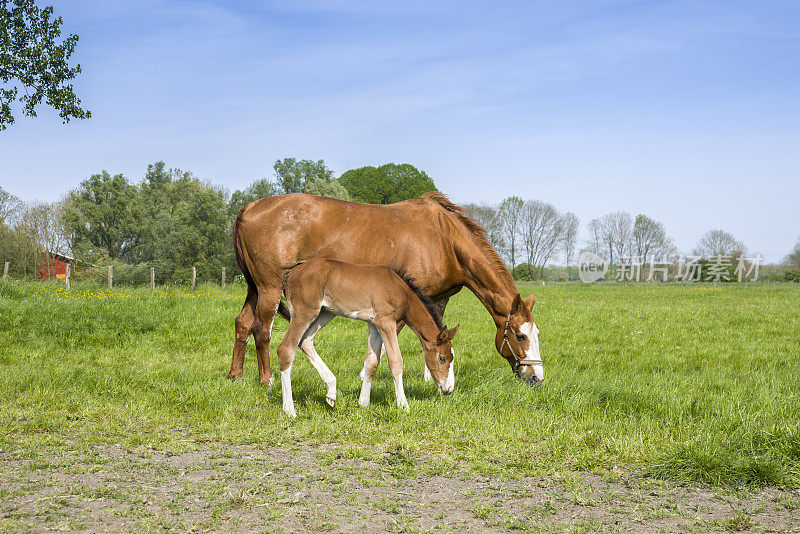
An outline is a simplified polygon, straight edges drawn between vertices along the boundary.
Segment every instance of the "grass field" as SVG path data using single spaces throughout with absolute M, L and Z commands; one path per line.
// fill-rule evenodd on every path
M 466 290 L 452 299 L 445 318 L 447 325 L 462 324 L 455 341 L 456 381 L 453 395 L 441 398 L 432 384 L 423 382 L 420 344 L 407 329 L 400 336 L 410 414 L 397 410 L 389 368 L 383 362 L 373 385 L 372 405 L 364 410 L 357 405 L 366 336 L 366 324 L 337 318 L 317 336 L 317 349 L 338 379 L 339 395 L 335 409 L 327 408 L 323 383 L 301 352 L 295 361 L 293 385 L 298 418 L 292 422 L 281 412 L 280 387 L 259 387 L 251 341 L 242 379 L 233 382 L 224 378 L 230 365 L 234 319 L 242 304 L 244 287 L 184 289 L 102 289 L 96 286 L 75 286 L 68 292 L 58 285 L 0 282 L 0 452 L 43 461 L 54 452 L 106 446 L 184 453 L 210 444 L 221 448 L 251 444 L 279 449 L 305 444 L 336 443 L 339 457 L 387 463 L 394 475 L 417 473 L 440 477 L 461 473 L 496 477 L 555 476 L 567 472 L 609 473 L 623 468 L 639 477 L 732 486 L 800 486 L 800 285 L 595 285 L 561 284 L 520 287 L 523 296 L 536 290 L 535 318 L 540 329 L 546 381 L 535 388 L 515 378 L 493 347 L 494 325 L 478 301 Z M 277 373 L 274 351 L 288 323 L 278 319 L 271 348 L 273 372 Z
M 634 464 L 657 476 L 712 482 L 800 485 L 800 286 L 731 285 L 723 287 L 688 285 L 554 285 L 537 288 L 536 316 L 546 368 L 546 383 L 536 388 L 516 380 L 493 346 L 494 326 L 477 300 L 465 290 L 450 302 L 445 320 L 463 325 L 456 340 L 456 387 L 454 395 L 442 399 L 432 385 L 423 383 L 421 349 L 414 335 L 405 330 L 400 338 L 411 414 L 396 410 L 389 368 L 383 363 L 375 382 L 371 408 L 356 406 L 367 333 L 365 323 L 338 319 L 317 336 L 317 349 L 339 380 L 339 403 L 334 410 L 325 406 L 323 382 L 300 352 L 294 376 L 298 421 L 282 416 L 279 389 L 258 386 L 254 353 L 249 345 L 245 378 L 232 383 L 224 378 L 229 367 L 234 318 L 241 306 L 244 288 L 202 288 L 193 294 L 182 289 L 109 291 L 93 287 L 77 287 L 68 292 L 58 286 L 8 282 L 0 286 L 0 418 L 2 446 L 28 448 L 69 439 L 182 448 L 187 437 L 234 443 L 280 442 L 296 439 L 405 448 L 423 452 L 444 471 L 466 464 L 481 472 L 514 471 L 539 474 L 559 469 Z M 279 341 L 287 323 L 278 320 L 274 339 Z M 521 287 L 524 296 L 534 287 Z

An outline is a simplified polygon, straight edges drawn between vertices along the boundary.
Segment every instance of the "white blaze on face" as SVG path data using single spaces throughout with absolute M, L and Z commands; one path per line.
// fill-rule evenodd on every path
M 447 378 L 444 382 L 443 391 L 447 392 L 449 393 L 453 391 L 454 387 L 454 360 L 450 364 Z M 451 353 L 454 359 L 454 351 L 451 347 Z
M 532 320 L 531 322 L 523 324 L 520 328 L 520 332 L 528 337 L 529 342 L 529 346 L 525 353 L 525 359 L 541 360 L 539 344 L 539 329 Z M 542 381 L 544 377 L 543 364 L 532 365 L 536 381 Z

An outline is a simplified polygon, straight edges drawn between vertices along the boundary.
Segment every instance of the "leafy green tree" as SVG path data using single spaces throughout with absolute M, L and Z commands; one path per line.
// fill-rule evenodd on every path
M 130 254 L 139 242 L 140 217 L 136 210 L 137 187 L 133 185 L 121 174 L 112 176 L 106 170 L 93 175 L 81 183 L 77 189 L 69 193 L 63 216 L 64 225 L 71 236 L 70 248 L 77 254 L 92 259 L 100 256 L 104 253 L 111 259 L 121 259 Z
M 273 167 L 276 175 L 277 183 L 283 193 L 290 193 L 305 192 L 306 185 L 310 182 L 320 179 L 326 181 L 331 181 L 333 178 L 333 171 L 326 166 L 323 160 L 316 161 L 308 160 L 297 160 L 294 158 L 285 158 L 275 162 Z
M 433 181 L 424 171 L 420 171 L 410 164 L 398 164 L 390 163 L 377 167 L 367 166 L 346 171 L 338 180 L 346 188 L 352 198 L 357 201 L 376 204 L 387 204 L 418 197 L 426 192 L 435 191 L 436 187 Z
M 17 99 L 22 105 L 23 115 L 36 116 L 36 108 L 44 99 L 47 105 L 57 110 L 65 124 L 72 118 L 90 118 L 90 112 L 81 108 L 81 103 L 69 82 L 81 72 L 80 65 L 70 66 L 68 62 L 78 40 L 78 35 L 70 34 L 59 43 L 62 21 L 61 17 L 52 18 L 53 9 L 50 5 L 42 9 L 36 6 L 33 0 L 2 0 L 0 17 L 0 132 L 15 121 L 11 106 Z M 21 87 L 24 94 L 18 97 Z
M 34 229 L 24 222 L 20 221 L 12 227 L 0 222 L 0 266 L 6 261 L 10 261 L 10 271 L 13 276 L 26 276 L 35 274 L 38 263 L 37 259 L 42 257 L 44 251 L 36 239 Z
M 278 186 L 273 182 L 265 178 L 263 178 L 254 182 L 244 190 L 236 190 L 231 196 L 228 206 L 228 213 L 231 223 L 241 208 L 249 203 L 259 199 L 277 195 L 279 192 Z
M 300 192 L 342 199 L 350 201 L 350 196 L 345 188 L 340 185 L 333 175 L 333 171 L 326 166 L 323 160 L 314 161 L 310 160 L 297 160 L 293 157 L 275 161 L 274 167 L 278 189 L 283 193 L 295 193 Z
M 163 161 L 148 166 L 146 175 L 138 190 L 135 210 L 141 218 L 139 246 L 131 257 L 133 261 L 155 267 L 158 282 L 183 281 L 188 279 L 192 266 L 197 267 L 200 278 L 217 279 L 223 266 L 232 269 L 234 264 L 229 232 L 228 205 L 225 192 L 201 181 L 189 172 L 178 169 L 167 169 Z
M 347 189 L 336 180 L 326 181 L 322 179 L 315 179 L 307 183 L 304 192 L 310 194 L 344 200 L 352 200 Z

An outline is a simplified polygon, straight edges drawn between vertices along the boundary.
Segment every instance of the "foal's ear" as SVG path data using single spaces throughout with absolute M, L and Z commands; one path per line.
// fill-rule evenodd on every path
M 531 293 L 527 299 L 525 301 L 525 305 L 528 309 L 528 310 L 532 312 L 535 301 L 535 297 L 534 293 Z
M 437 340 L 437 344 L 443 344 L 452 340 L 459 328 L 460 324 L 453 328 L 454 329 L 449 329 L 445 326 L 441 329 L 438 335 Z
M 447 331 L 447 336 L 448 340 L 452 340 L 455 336 L 457 332 L 460 327 L 459 323 L 457 326 Z

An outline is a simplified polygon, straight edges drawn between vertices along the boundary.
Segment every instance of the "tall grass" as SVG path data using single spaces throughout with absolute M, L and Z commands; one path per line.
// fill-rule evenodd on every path
M 456 387 L 453 395 L 441 398 L 432 384 L 422 382 L 423 363 L 418 340 L 407 330 L 400 335 L 410 415 L 396 409 L 391 378 L 384 362 L 373 386 L 373 404 L 365 410 L 356 405 L 368 329 L 363 323 L 337 318 L 317 336 L 317 350 L 337 377 L 340 392 L 336 408 L 327 408 L 323 383 L 301 352 L 295 361 L 294 390 L 298 419 L 292 422 L 281 412 L 280 387 L 259 387 L 254 355 L 250 346 L 243 380 L 227 381 L 235 317 L 243 303 L 244 287 L 200 286 L 195 293 L 179 288 L 107 291 L 99 286 L 76 284 L 70 292 L 54 284 L 0 282 L 0 448 L 32 452 L 52 446 L 99 443 L 145 444 L 167 448 L 194 447 L 196 442 L 281 444 L 298 439 L 353 445 L 364 451 L 408 450 L 426 459 L 421 465 L 438 473 L 466 469 L 488 474 L 544 474 L 563 469 L 602 469 L 616 465 L 631 466 L 643 473 L 678 480 L 757 485 L 800 486 L 800 287 L 787 285 L 730 284 L 716 288 L 708 285 L 558 285 L 520 287 L 524 296 L 536 289 L 536 310 L 547 381 L 536 388 L 517 380 L 493 348 L 494 326 L 478 301 L 466 290 L 452 299 L 445 320 L 462 325 L 456 340 Z M 276 369 L 275 349 L 287 325 L 281 319 L 276 324 L 272 347 L 273 373 Z

